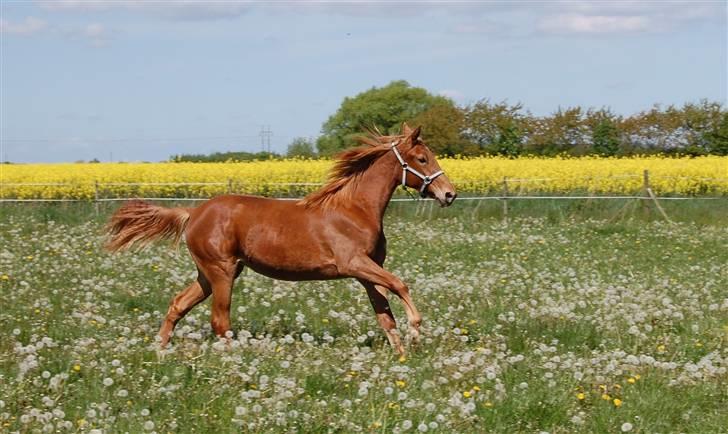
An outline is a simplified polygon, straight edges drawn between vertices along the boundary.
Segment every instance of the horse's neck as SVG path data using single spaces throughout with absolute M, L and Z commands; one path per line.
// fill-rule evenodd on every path
M 393 155 L 385 154 L 376 161 L 362 175 L 354 191 L 354 200 L 365 213 L 379 224 L 382 223 L 384 213 L 401 177 L 401 170 L 396 160 Z

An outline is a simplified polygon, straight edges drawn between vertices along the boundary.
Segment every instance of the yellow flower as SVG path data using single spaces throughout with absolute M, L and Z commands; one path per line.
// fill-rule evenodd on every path
M 326 324 L 327 323 L 329 323 L 329 320 L 327 318 L 324 318 L 323 320 L 322 318 L 322 322 Z
M 397 380 L 396 383 L 397 386 L 401 388 L 404 388 L 406 386 L 406 382 L 402 380 Z
M 404 363 L 407 360 L 405 356 L 403 355 L 401 356 L 400 356 L 398 360 L 400 363 Z
M 636 379 L 633 377 L 631 377 L 626 381 L 631 384 L 635 384 L 636 383 Z
M 491 408 L 493 406 L 492 402 L 488 401 L 487 401 L 482 405 L 487 408 Z
M 613 400 L 613 404 L 616 406 L 614 407 L 620 407 L 622 404 L 622 400 L 618 398 L 616 398 Z
M 474 387 L 473 385 L 473 390 L 476 391 L 476 392 L 482 390 L 478 387 L 480 386 L 475 385 Z
M 87 421 L 84 419 L 82 418 L 77 420 L 77 425 L 80 427 L 82 427 L 86 425 Z
M 180 194 L 176 187 L 148 184 L 158 182 L 195 182 L 204 184 L 180 187 L 190 196 L 207 197 L 224 193 L 230 189 L 237 193 L 258 193 L 265 190 L 268 195 L 291 195 L 291 183 L 317 183 L 325 181 L 326 174 L 333 164 L 331 160 L 288 159 L 279 161 L 230 162 L 226 163 L 186 163 L 178 162 L 145 164 L 129 163 L 124 165 L 103 163 L 91 165 L 65 164 L 39 164 L 9 165 L 3 169 L 3 181 L 7 183 L 2 193 L 7 198 L 59 198 L 93 199 L 95 195 L 95 181 L 99 182 L 105 194 L 112 196 L 129 196 L 130 188 L 122 183 L 142 182 L 135 192 L 142 196 L 174 196 Z M 722 195 L 728 191 L 724 181 L 726 157 L 710 156 L 695 158 L 669 158 L 654 156 L 644 156 L 618 159 L 597 157 L 563 158 L 524 157 L 513 159 L 502 157 L 442 158 L 438 161 L 451 179 L 457 179 L 458 190 L 465 192 L 481 192 L 484 185 L 501 185 L 503 177 L 540 178 L 547 180 L 518 185 L 519 193 L 553 193 L 575 191 L 587 191 L 593 194 L 635 194 L 642 186 L 642 169 L 646 168 L 662 175 L 651 180 L 656 193 L 692 194 L 702 190 L 707 194 Z M 302 195 L 314 190 L 317 185 L 295 188 Z M 26 185 L 30 183 L 60 183 L 54 186 Z M 231 179 L 245 179 L 246 183 L 227 183 Z M 614 177 L 615 173 L 628 176 Z M 14 183 L 27 183 L 15 187 Z M 676 177 L 686 178 L 677 182 Z
M 464 390 L 463 395 L 465 398 L 470 398 L 472 395 L 470 391 L 465 391 Z
M 392 409 L 396 409 L 400 407 L 399 406 L 397 403 L 393 402 L 389 402 L 388 404 L 388 408 Z
M 73 366 L 73 370 L 77 372 L 79 372 L 81 370 L 81 366 L 77 364 Z
M 5 275 L 2 275 L 1 279 L 4 280 L 9 280 L 9 276 L 4 274 Z
M 584 396 L 586 395 L 582 392 L 579 393 L 578 392 L 576 396 L 578 400 L 584 400 L 586 396 Z
M 657 350 L 660 354 L 661 353 L 665 352 L 665 345 L 661 344 L 657 346 Z
M 604 393 L 603 395 L 602 393 L 602 399 L 605 400 L 609 401 L 611 398 L 609 394 Z
M 634 376 L 635 380 L 638 380 L 642 377 L 638 374 L 637 374 Z

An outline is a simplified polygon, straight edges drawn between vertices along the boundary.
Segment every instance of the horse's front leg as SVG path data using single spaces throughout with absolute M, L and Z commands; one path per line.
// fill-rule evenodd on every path
M 384 331 L 390 344 L 400 355 L 404 355 L 404 349 L 402 345 L 396 325 L 396 322 L 391 310 L 386 294 L 387 288 L 377 285 L 362 279 L 358 279 L 361 284 L 365 287 L 371 303 L 376 315 L 378 322 Z
M 414 343 L 419 341 L 420 332 L 419 331 L 422 320 L 421 316 L 410 296 L 408 287 L 397 277 L 380 266 L 367 256 L 362 256 L 353 259 L 350 263 L 350 269 L 346 271 L 353 277 L 369 282 L 374 285 L 379 285 L 387 288 L 399 297 L 403 303 L 408 320 L 410 335 Z

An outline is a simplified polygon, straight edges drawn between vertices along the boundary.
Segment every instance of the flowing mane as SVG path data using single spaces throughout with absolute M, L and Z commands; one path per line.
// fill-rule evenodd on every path
M 325 209 L 335 207 L 342 202 L 350 201 L 353 190 L 361 175 L 380 157 L 388 152 L 393 141 L 404 138 L 404 135 L 392 135 L 386 136 L 381 134 L 376 130 L 371 130 L 367 136 L 356 137 L 362 146 L 346 150 L 337 155 L 335 164 L 330 173 L 328 182 L 320 189 L 308 195 L 297 204 L 310 208 L 316 207 Z

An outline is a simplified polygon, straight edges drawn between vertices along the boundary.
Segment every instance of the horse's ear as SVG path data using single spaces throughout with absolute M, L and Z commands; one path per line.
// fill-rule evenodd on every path
M 409 136 L 413 143 L 417 140 L 420 134 L 421 130 L 421 126 L 419 126 L 415 129 L 410 131 Z
M 408 123 L 404 122 L 402 124 L 401 130 L 401 134 L 404 135 L 408 135 L 410 134 L 412 130 L 411 129 L 407 124 Z

